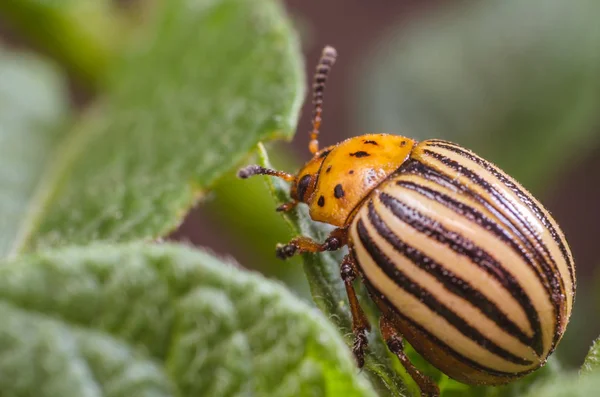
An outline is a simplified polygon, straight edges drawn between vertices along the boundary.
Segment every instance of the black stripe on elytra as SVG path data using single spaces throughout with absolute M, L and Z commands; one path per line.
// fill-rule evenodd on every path
M 561 303 L 559 299 L 556 295 L 557 291 L 556 285 L 558 281 L 554 280 L 554 288 L 551 284 L 552 278 L 556 278 L 556 274 L 550 270 L 545 257 L 537 250 L 533 246 L 531 242 L 523 233 L 520 228 L 507 219 L 505 215 L 483 197 L 455 179 L 441 173 L 436 170 L 417 161 L 413 160 L 400 170 L 409 173 L 414 173 L 441 186 L 444 186 L 454 191 L 459 191 L 483 206 L 486 210 L 490 211 L 499 222 L 491 220 L 485 225 L 496 225 L 499 227 L 487 229 L 493 232 L 505 242 L 509 242 L 514 251 L 527 261 L 540 282 L 544 287 L 553 307 L 555 319 L 556 327 L 560 326 L 561 318 Z M 539 264 L 541 268 L 539 270 L 535 264 Z M 498 234 L 498 230 L 503 231 Z
M 537 235 L 530 225 L 523 219 L 522 215 L 507 198 L 485 180 L 468 168 L 442 154 L 429 150 L 425 149 L 424 153 L 436 159 L 446 166 L 466 177 L 472 182 L 476 184 L 489 194 L 497 203 L 513 215 L 513 219 L 517 220 L 520 224 L 520 228 L 528 231 L 535 244 L 533 244 L 535 251 L 541 250 L 543 255 L 549 259 L 545 262 L 550 268 L 548 272 L 553 287 L 558 289 L 553 291 L 553 299 L 557 299 L 562 300 L 565 292 L 565 287 L 562 278 L 558 277 L 559 273 L 557 264 L 546 246 Z
M 531 361 L 515 355 L 499 346 L 481 333 L 480 331 L 469 324 L 460 316 L 434 297 L 429 291 L 423 288 L 413 280 L 404 274 L 381 250 L 371 238 L 361 218 L 357 224 L 357 230 L 361 243 L 376 264 L 396 285 L 415 297 L 432 311 L 446 320 L 449 324 L 468 338 L 483 348 L 509 362 L 521 365 L 532 365 Z M 422 268 L 431 264 L 431 259 L 423 256 L 418 250 L 405 245 L 397 250 Z M 372 202 L 370 200 L 368 217 L 371 223 L 380 235 L 386 238 L 386 233 L 391 233 L 374 209 Z
M 402 172 L 415 174 L 440 186 L 446 187 L 452 191 L 459 191 L 463 194 L 471 198 L 492 213 L 500 221 L 499 223 L 487 217 L 480 212 L 469 206 L 454 200 L 446 195 L 436 195 L 432 198 L 437 200 L 437 197 L 446 197 L 445 202 L 455 202 L 460 207 L 458 211 L 454 206 L 454 211 L 462 215 L 463 211 L 472 209 L 474 211 L 464 212 L 473 220 L 495 234 L 499 238 L 506 242 L 510 242 L 511 247 L 531 266 L 540 281 L 547 291 L 550 296 L 553 292 L 546 275 L 547 272 L 540 272 L 534 264 L 539 262 L 545 266 L 546 261 L 523 234 L 519 227 L 515 225 L 501 212 L 497 209 L 483 197 L 455 179 L 443 174 L 432 168 L 416 160 L 412 160 L 399 169 Z M 484 219 L 488 221 L 485 222 L 479 222 Z M 511 237 L 511 232 L 515 237 Z
M 513 233 L 525 248 L 521 252 L 527 255 L 532 255 L 534 259 L 541 267 L 541 274 L 534 265 L 533 269 L 546 289 L 552 303 L 554 310 L 556 327 L 560 326 L 563 320 L 561 313 L 561 303 L 562 299 L 560 292 L 564 287 L 558 277 L 558 274 L 551 268 L 551 264 L 546 259 L 533 244 L 523 233 L 520 226 L 516 225 L 510 220 L 489 201 L 462 183 L 427 166 L 415 160 L 402 169 L 405 172 L 414 172 L 442 186 L 445 186 L 455 191 L 459 191 L 475 200 L 494 215 L 500 222 Z M 497 193 L 484 181 L 480 182 L 486 185 L 482 188 L 491 195 Z M 467 170 L 461 166 L 461 174 L 468 176 Z
M 386 193 L 380 193 L 379 199 L 394 215 L 398 219 L 420 232 L 446 246 L 457 254 L 464 256 L 480 267 L 490 266 L 496 269 L 501 269 L 501 265 L 486 252 L 479 247 L 475 243 L 456 232 L 448 230 L 436 221 Z M 442 263 L 438 263 L 424 255 L 420 253 L 421 259 L 427 259 L 426 263 L 415 263 L 436 278 L 449 291 L 469 302 L 507 333 L 516 338 L 524 344 L 533 348 L 539 356 L 543 354 L 543 348 L 539 333 L 534 344 L 534 338 L 529 337 L 494 303 L 473 286 L 444 267 Z M 389 228 L 386 233 L 382 234 L 391 245 L 398 250 L 406 249 L 406 246 Z M 410 259 L 418 259 L 405 254 Z M 523 306 L 523 302 L 517 301 Z M 534 324 L 530 324 L 534 330 Z
M 490 254 L 472 243 L 458 242 L 450 236 L 438 241 L 447 245 L 456 253 L 467 256 L 470 260 L 499 282 L 523 308 L 527 316 L 533 332 L 533 347 L 537 354 L 541 355 L 543 351 L 543 343 L 541 326 L 538 313 L 530 299 L 514 276 L 509 272 Z M 535 267 L 532 260 L 525 250 L 508 232 L 479 211 L 442 193 L 410 181 L 397 181 L 397 185 L 417 193 L 426 198 L 437 202 L 456 213 L 461 218 L 465 218 L 475 223 L 491 233 L 504 243 L 510 246 L 515 253 L 535 271 Z M 544 286 L 544 281 L 536 270 L 535 274 Z
M 512 181 L 499 169 L 495 165 L 455 144 L 448 142 L 437 140 L 428 145 L 445 149 L 458 154 L 476 163 L 491 173 L 516 195 L 536 216 L 548 230 L 553 240 L 558 246 L 565 261 L 568 265 L 569 273 L 572 285 L 572 292 L 575 293 L 576 284 L 574 273 L 574 264 L 571 255 L 567 252 L 566 243 L 560 236 L 550 220 L 546 217 L 541 209 L 530 196 L 530 195 Z
M 521 377 L 537 369 L 537 367 L 524 371 L 513 373 L 515 372 L 507 372 L 496 370 L 478 363 L 458 352 L 430 332 L 414 320 L 403 314 L 367 279 L 362 280 L 371 296 L 376 296 L 378 300 L 381 300 L 384 305 L 389 308 L 403 321 L 409 324 L 420 332 L 442 350 L 460 362 L 483 373 L 508 379 L 517 378 Z

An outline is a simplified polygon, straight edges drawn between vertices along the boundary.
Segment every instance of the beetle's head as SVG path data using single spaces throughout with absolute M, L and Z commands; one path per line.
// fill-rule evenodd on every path
M 289 174 L 283 171 L 269 169 L 256 165 L 251 165 L 244 168 L 238 172 L 238 176 L 244 179 L 254 175 L 268 175 L 280 178 L 291 183 L 290 192 L 290 196 L 293 201 L 285 204 L 278 208 L 279 211 L 284 211 L 293 208 L 297 203 L 302 202 L 310 205 L 314 198 L 314 194 L 319 176 L 320 170 L 327 154 L 331 150 L 327 148 L 316 153 L 313 158 L 306 163 L 299 171 L 296 175 Z
M 326 148 L 316 153 L 312 159 L 310 160 L 300 169 L 295 177 L 291 186 L 290 195 L 292 199 L 309 204 L 314 200 L 314 194 L 324 160 L 332 148 Z

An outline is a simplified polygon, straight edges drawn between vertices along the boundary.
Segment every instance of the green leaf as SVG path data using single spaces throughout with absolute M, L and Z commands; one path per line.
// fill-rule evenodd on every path
M 596 376 L 591 376 L 577 377 L 576 374 L 566 374 L 559 377 L 555 377 L 553 381 L 547 383 L 541 387 L 533 389 L 523 397 L 588 397 L 597 396 L 600 389 L 600 377 Z
M 308 280 L 313 299 L 320 310 L 328 316 L 346 337 L 346 342 L 349 348 L 353 342 L 351 319 L 345 288 L 340 276 L 340 266 L 343 255 L 348 251 L 342 250 L 335 252 L 327 252 L 316 254 L 303 254 L 304 270 Z M 378 331 L 373 331 L 369 337 L 369 345 L 367 351 L 365 367 L 371 376 L 372 382 L 381 382 L 392 396 L 406 396 L 406 389 L 405 382 L 409 384 L 413 394 L 418 391 L 407 374 L 402 369 L 394 368 L 396 358 L 391 356 Z M 299 205 L 296 209 L 283 215 L 296 235 L 302 235 L 312 238 L 317 241 L 324 241 L 331 228 L 325 225 L 312 221 L 304 205 Z M 289 201 L 289 186 L 280 179 L 265 177 L 273 195 L 277 201 L 276 205 Z M 368 313 L 374 330 L 378 330 L 378 320 L 372 303 L 362 288 L 357 291 L 363 308 Z M 269 168 L 273 168 L 270 163 L 264 146 L 259 144 L 258 151 L 262 166 Z
M 44 60 L 29 54 L 21 53 L 11 53 L 0 49 L 0 258 L 6 256 L 15 244 L 23 220 L 28 212 L 35 210 L 34 192 L 42 180 L 42 174 L 53 151 L 62 135 L 60 128 L 67 117 L 68 101 L 66 82 L 58 71 Z
M 600 12 L 600 3 L 592 0 L 534 0 L 529 0 L 452 2 L 440 11 L 429 13 L 382 39 L 376 51 L 363 58 L 370 60 L 361 76 L 357 106 L 358 124 L 365 130 L 381 130 L 421 138 L 445 138 L 458 142 L 495 162 L 531 189 L 538 189 L 553 178 L 571 162 L 583 156 L 599 142 L 597 125 L 600 102 L 600 30 L 596 17 Z
M 594 341 L 587 355 L 581 368 L 581 374 L 589 374 L 597 371 L 600 367 L 600 337 Z
M 0 264 L 0 371 L 0 388 L 6 396 L 126 396 L 141 395 L 164 396 L 375 396 L 369 384 L 358 372 L 348 351 L 334 328 L 316 309 L 310 308 L 280 285 L 221 261 L 206 253 L 175 245 L 145 245 L 137 243 L 125 245 L 98 245 L 82 248 L 67 248 L 28 255 Z
M 300 282 L 305 283 L 305 278 L 302 274 L 300 258 L 294 258 L 286 263 L 275 257 L 275 245 L 293 237 L 292 232 L 285 220 L 276 212 L 272 197 L 264 182 L 259 178 L 254 178 L 242 180 L 232 173 L 226 175 L 215 184 L 211 190 L 211 200 L 206 200 L 202 205 L 202 214 L 214 224 L 226 231 L 231 240 L 236 242 L 235 250 L 241 250 L 245 262 L 252 263 L 255 269 L 269 276 L 274 276 L 296 287 Z M 298 165 L 291 161 L 293 157 L 288 151 L 282 159 L 280 145 L 276 145 L 282 169 L 293 169 Z M 248 162 L 255 162 L 254 158 Z
M 31 219 L 20 243 L 21 250 L 93 241 L 122 241 L 159 238 L 174 229 L 188 210 L 216 180 L 242 160 L 259 140 L 293 136 L 303 91 L 303 72 L 297 40 L 277 1 L 265 0 L 175 0 L 161 3 L 154 26 L 150 27 L 144 41 L 126 51 L 126 58 L 114 68 L 108 79 L 111 83 L 106 98 L 76 125 L 58 158 L 40 202 L 40 211 Z

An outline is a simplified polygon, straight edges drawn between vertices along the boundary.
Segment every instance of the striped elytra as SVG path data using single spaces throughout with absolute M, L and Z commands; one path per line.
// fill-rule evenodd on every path
M 385 342 L 420 388 L 422 396 L 439 397 L 438 386 L 414 366 L 403 352 L 402 338 L 406 339 L 422 356 L 447 375 L 464 383 L 491 385 L 507 383 L 543 366 L 565 332 L 575 297 L 575 268 L 569 247 L 559 226 L 544 207 L 517 182 L 494 165 L 459 145 L 436 139 L 419 142 L 399 135 L 371 134 L 351 138 L 319 151 L 318 142 L 325 82 L 337 55 L 333 48 L 325 47 L 315 76 L 313 101 L 315 109 L 309 147 L 314 156 L 295 175 L 254 165 L 241 169 L 238 175 L 243 178 L 261 174 L 281 178 L 291 183 L 290 201 L 278 207 L 277 211 L 290 211 L 302 202 L 308 206 L 311 219 L 337 227 L 322 244 L 301 235 L 277 247 L 277 255 L 283 259 L 305 252 L 314 253 L 336 250 L 348 245 L 349 251 L 340 265 L 340 271 L 347 293 L 355 339 L 352 349 L 359 368 L 363 365 L 370 326 L 355 293 L 353 282 L 359 275 L 381 312 L 379 324 Z
M 416 145 L 409 158 L 399 169 L 368 196 L 351 222 L 349 244 L 372 294 L 384 297 L 385 308 L 398 318 L 403 335 L 418 333 L 417 339 L 407 339 L 429 361 L 451 377 L 466 383 L 496 384 L 509 382 L 543 365 L 563 334 L 571 312 L 575 291 L 575 271 L 572 256 L 560 228 L 540 203 L 515 181 L 489 162 L 454 144 L 439 140 L 429 140 Z

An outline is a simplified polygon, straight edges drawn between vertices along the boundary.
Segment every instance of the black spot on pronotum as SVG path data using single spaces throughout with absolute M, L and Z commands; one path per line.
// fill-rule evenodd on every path
M 331 165 L 327 167 L 326 172 L 327 173 L 329 173 L 331 170 L 332 166 Z
M 377 147 L 378 143 L 376 141 L 370 140 L 365 140 L 364 143 L 367 144 L 376 145 Z
M 364 151 L 356 151 L 358 152 L 350 153 L 350 156 L 353 156 L 359 158 L 370 156 L 370 154 Z
M 320 196 L 317 203 L 320 207 L 323 207 L 325 203 L 324 196 Z
M 404 140 L 403 139 L 400 143 L 400 146 L 403 147 L 405 146 L 407 142 Z
M 307 174 L 302 177 L 298 183 L 297 188 L 297 196 L 298 200 L 303 201 L 304 201 L 304 197 L 308 188 L 311 179 L 311 175 Z
M 337 184 L 334 189 L 334 194 L 335 198 L 339 198 L 338 199 L 344 196 L 345 193 L 344 192 L 343 188 L 341 184 Z
M 350 170 L 349 173 L 350 174 L 354 174 L 354 170 Z
M 319 157 L 319 158 L 323 158 L 327 157 L 327 155 L 332 151 L 330 150 L 326 150 L 320 154 Z

